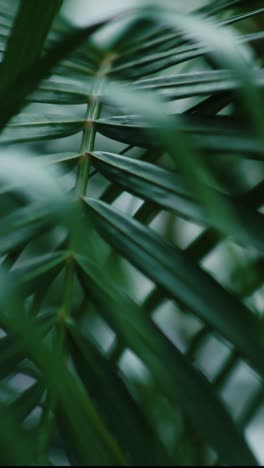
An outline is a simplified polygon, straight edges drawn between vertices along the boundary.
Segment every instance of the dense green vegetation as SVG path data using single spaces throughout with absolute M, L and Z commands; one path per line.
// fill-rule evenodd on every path
M 139 7 L 78 29 L 69 24 L 61 14 L 63 0 L 0 0 L 1 95 L 0 124 L 0 245 L 1 257 L 0 278 L 0 464 L 21 466 L 78 465 L 257 465 L 256 455 L 245 436 L 246 429 L 262 405 L 264 368 L 263 285 L 264 220 L 261 208 L 264 202 L 263 169 L 264 141 L 263 90 L 263 1 L 212 0 L 191 14 L 183 14 L 163 3 Z M 255 377 L 250 397 L 244 402 L 242 388 L 233 396 L 242 407 L 238 416 L 223 394 L 241 364 Z M 211 354 L 205 347 L 214 340 L 225 354 L 220 363 L 216 346 Z M 207 372 L 199 357 L 203 353 L 214 372 Z

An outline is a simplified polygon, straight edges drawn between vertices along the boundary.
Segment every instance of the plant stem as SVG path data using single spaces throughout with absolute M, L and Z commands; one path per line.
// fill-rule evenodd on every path
M 58 313 L 59 324 L 58 325 L 57 332 L 54 338 L 54 344 L 55 352 L 61 356 L 62 366 L 67 358 L 65 351 L 65 345 L 66 331 L 65 324 L 70 316 L 71 310 L 72 294 L 74 274 L 73 265 L 73 260 L 70 256 L 67 261 L 64 278 L 63 299 L 63 303 L 61 308 Z M 48 452 L 49 444 L 54 424 L 54 414 L 58 402 L 58 398 L 56 393 L 48 391 L 40 425 L 41 426 L 37 458 L 37 464 L 40 466 L 45 466 L 48 462 Z
M 96 137 L 96 130 L 93 122 L 99 118 L 101 111 L 101 93 L 104 87 L 105 79 L 111 68 L 113 60 L 115 56 L 112 54 L 108 54 L 105 58 L 95 78 L 96 80 L 95 85 L 92 91 L 92 96 L 90 97 L 85 122 L 80 151 L 81 154 L 80 167 L 76 183 L 76 191 L 78 196 L 82 197 L 86 195 L 88 185 L 91 162 L 91 154 L 94 150 Z
M 96 136 L 96 131 L 93 122 L 100 116 L 101 108 L 101 103 L 100 96 L 104 84 L 104 80 L 111 67 L 113 55 L 108 55 L 104 60 L 96 76 L 96 80 L 94 88 L 88 104 L 80 151 L 81 157 L 79 171 L 76 180 L 75 191 L 78 197 L 86 196 L 88 184 L 91 162 L 91 153 L 94 149 Z M 66 324 L 71 315 L 73 286 L 74 282 L 74 259 L 70 255 L 66 265 L 64 280 L 63 295 L 63 303 L 61 308 L 58 313 L 58 321 L 59 321 L 56 338 L 55 349 L 62 357 L 62 365 L 66 363 L 67 358 L 66 351 Z M 54 414 L 58 401 L 57 395 L 48 391 L 46 403 L 42 416 L 40 436 L 38 450 L 38 464 L 42 465 L 48 463 L 48 451 L 49 443 L 54 424 Z

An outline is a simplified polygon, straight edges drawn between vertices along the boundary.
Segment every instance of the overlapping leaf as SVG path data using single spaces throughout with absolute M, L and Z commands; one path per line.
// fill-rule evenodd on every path
M 16 17 L 14 9 L 4 0 L 0 0 L 0 50 L 6 53 L 3 67 L 0 123 L 1 129 L 27 102 L 40 103 L 38 115 L 27 113 L 15 117 L 5 128 L 0 137 L 1 144 L 22 143 L 63 138 L 83 132 L 82 150 L 71 148 L 34 158 L 11 155 L 0 161 L 1 200 L 13 199 L 12 214 L 5 208 L 0 223 L 1 256 L 10 273 L 1 273 L 0 314 L 1 339 L 0 380 L 18 375 L 30 366 L 34 382 L 0 413 L 7 431 L 0 431 L 1 460 L 6 463 L 48 464 L 57 429 L 68 462 L 72 464 L 164 464 L 179 461 L 178 452 L 163 446 L 141 409 L 142 404 L 123 380 L 118 367 L 111 362 L 108 354 L 97 349 L 90 337 L 89 301 L 93 302 L 97 314 L 105 320 L 115 333 L 117 354 L 129 348 L 140 358 L 156 382 L 159 397 L 184 414 L 193 429 L 185 433 L 193 447 L 193 430 L 204 443 L 211 446 L 225 464 L 256 464 L 255 458 L 213 387 L 164 335 L 147 313 L 154 311 L 164 297 L 171 297 L 187 310 L 193 312 L 221 338 L 225 338 L 234 346 L 236 359 L 241 356 L 263 376 L 261 323 L 246 305 L 196 265 L 227 234 L 250 250 L 254 247 L 255 265 L 262 268 L 263 240 L 263 215 L 258 211 L 263 202 L 263 182 L 234 199 L 231 184 L 226 192 L 220 191 L 210 169 L 220 178 L 224 159 L 235 154 L 239 174 L 245 159 L 263 160 L 263 74 L 250 48 L 251 43 L 258 50 L 263 41 L 263 31 L 250 30 L 239 36 L 229 31 L 231 24 L 253 24 L 264 10 L 256 1 L 218 0 L 197 11 L 199 16 L 176 15 L 164 5 L 160 8 L 138 8 L 126 13 L 125 21 L 104 48 L 90 40 L 94 32 L 111 22 L 112 17 L 77 31 L 60 18 L 50 27 L 61 2 L 22 1 Z M 144 273 L 157 287 L 145 302 L 146 311 L 135 304 L 105 277 L 117 273 L 108 268 L 103 245 L 83 214 L 79 191 L 80 181 L 85 194 L 91 160 L 97 172 L 104 174 L 113 184 L 104 189 L 101 199 L 110 204 L 126 191 L 147 201 L 135 212 L 135 222 L 104 203 L 85 197 L 90 219 L 95 219 L 108 244 Z M 143 226 L 164 209 L 208 227 L 184 252 L 168 243 Z M 37 408 L 41 410 L 36 435 L 36 445 L 30 444 L 22 422 Z M 168 112 L 167 101 L 206 96 L 204 101 L 191 100 L 187 115 L 173 115 Z M 96 132 L 131 146 L 117 155 L 110 153 L 106 140 L 98 140 L 100 151 L 95 151 Z M 74 190 L 70 192 L 61 179 L 67 168 L 78 167 Z M 65 105 L 91 105 L 90 115 L 75 118 Z M 153 165 L 159 157 L 167 158 L 167 152 L 175 165 L 173 173 Z M 151 75 L 188 61 L 188 73 L 178 74 L 176 67 L 170 75 Z M 203 57 L 212 70 L 192 72 L 192 59 Z M 60 105 L 60 115 L 44 112 L 41 104 Z M 49 231 L 49 244 L 43 248 L 38 236 Z M 263 283 L 260 274 L 250 292 Z M 101 178 L 96 179 L 89 189 L 98 188 Z M 135 146 L 150 149 L 139 154 Z M 130 151 L 136 155 L 133 159 L 123 156 Z M 233 116 L 214 115 L 223 110 Z M 99 116 L 104 103 L 111 104 Z M 85 141 L 90 141 L 88 156 Z M 99 270 L 91 263 L 92 259 L 99 265 Z M 11 444 L 18 450 L 10 452 Z M 40 14 L 32 16 L 38 7 Z
M 196 370 L 192 368 L 181 354 L 171 344 L 151 321 L 147 315 L 124 297 L 118 296 L 116 292 L 105 284 L 102 286 L 101 276 L 94 267 L 81 259 L 78 259 L 84 286 L 102 312 L 105 318 L 124 339 L 126 343 L 142 360 L 152 372 L 158 384 L 169 399 L 175 404 L 181 403 L 191 419 L 198 432 L 218 450 L 222 457 L 232 463 L 248 459 L 250 464 L 254 464 L 252 457 L 244 447 L 240 436 L 236 431 L 231 421 L 210 387 L 206 381 Z M 232 439 L 232 440 L 228 457 L 226 450 Z M 238 452 L 231 450 L 234 446 L 239 447 Z M 231 437 L 225 438 L 226 430 Z M 220 424 L 223 425 L 220 431 Z M 218 437 L 221 432 L 222 437 Z
M 258 324 L 250 311 L 232 295 L 223 288 L 205 272 L 196 266 L 179 250 L 162 241 L 159 237 L 136 221 L 131 220 L 101 202 L 87 199 L 88 205 L 94 214 L 101 233 L 121 254 L 127 258 L 138 268 L 167 291 L 168 295 L 180 300 L 213 328 L 217 330 L 234 344 L 248 358 L 258 371 L 263 372 L 263 364 L 260 358 L 262 347 L 260 337 L 258 340 Z

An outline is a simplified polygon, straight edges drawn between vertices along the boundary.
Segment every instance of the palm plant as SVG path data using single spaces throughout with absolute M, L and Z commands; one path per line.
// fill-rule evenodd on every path
M 0 140 L 2 151 L 0 162 L 1 199 L 0 244 L 1 253 L 0 338 L 0 436 L 1 464 L 14 465 L 86 464 L 105 465 L 209 465 L 214 464 L 257 465 L 256 456 L 244 434 L 263 401 L 263 324 L 259 301 L 263 279 L 263 128 L 262 15 L 261 1 L 213 0 L 189 15 L 181 14 L 163 3 L 139 7 L 76 30 L 59 13 L 63 0 L 30 0 L 11 3 L 0 0 L 1 82 Z M 237 418 L 222 397 L 241 362 L 254 372 L 254 390 Z M 207 361 L 212 357 L 214 372 L 208 375 L 199 358 L 213 339 L 226 351 L 219 367 L 217 355 L 206 356 Z M 140 370 L 140 378 L 131 373 L 132 357 Z M 170 309 L 171 328 L 162 311 Z M 208 257 L 222 265 L 210 268 Z M 139 295 L 135 284 L 144 286 Z

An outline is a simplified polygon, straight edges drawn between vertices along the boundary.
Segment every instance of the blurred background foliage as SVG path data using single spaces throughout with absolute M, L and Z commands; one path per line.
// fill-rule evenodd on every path
M 264 407 L 263 402 L 263 159 L 263 1 L 162 1 L 144 2 L 147 9 L 112 22 L 88 38 L 52 68 L 52 74 L 28 97 L 23 113 L 4 129 L 0 137 L 1 161 L 0 245 L 2 258 L 0 390 L 2 425 L 0 432 L 1 464 L 65 465 L 84 464 L 175 465 L 254 464 L 254 456 L 263 464 Z M 44 49 L 47 55 L 53 46 L 81 27 L 135 6 L 143 7 L 142 1 L 65 0 L 50 32 Z M 15 60 L 2 64 L 10 80 L 8 87 L 2 78 L 2 99 L 7 96 L 2 115 L 3 122 L 10 98 L 23 89 L 23 60 L 28 62 L 27 82 L 33 77 L 31 66 L 38 67 L 39 51 L 31 60 L 28 45 L 35 42 L 41 18 L 34 19 L 34 2 L 29 1 L 33 10 L 24 13 L 20 34 L 14 39 Z M 0 1 L 1 54 L 5 52 L 17 9 L 28 0 Z M 140 222 L 143 230 L 130 222 L 132 217 Z M 147 227 L 159 237 L 153 239 Z

